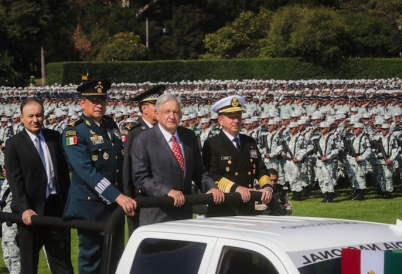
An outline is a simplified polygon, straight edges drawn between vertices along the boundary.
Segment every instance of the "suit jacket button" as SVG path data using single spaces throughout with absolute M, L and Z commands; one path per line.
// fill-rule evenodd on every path
M 238 176 L 240 174 L 237 172 L 235 172 L 235 176 Z

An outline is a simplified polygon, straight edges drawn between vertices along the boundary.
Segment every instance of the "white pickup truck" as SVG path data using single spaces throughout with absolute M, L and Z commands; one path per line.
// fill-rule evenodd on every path
M 129 241 L 120 262 L 116 274 L 137 273 L 154 274 L 158 273 L 169 274 L 215 273 L 220 274 L 290 273 L 315 274 L 341 274 L 341 248 L 353 248 L 365 250 L 397 250 L 402 249 L 402 234 L 399 227 L 385 224 L 335 219 L 298 217 L 286 216 L 282 217 L 264 216 L 242 217 L 232 217 L 196 219 L 163 223 L 141 227 L 134 232 Z

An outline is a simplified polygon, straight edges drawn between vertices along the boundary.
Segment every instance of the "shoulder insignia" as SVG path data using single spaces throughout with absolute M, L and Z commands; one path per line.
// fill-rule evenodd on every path
M 146 130 L 146 127 L 144 126 L 141 127 L 142 130 Z
M 132 125 L 129 130 L 131 131 L 132 130 L 142 125 L 141 123 L 136 123 Z
M 74 127 L 83 122 L 83 120 L 79 118 L 75 120 L 70 122 L 71 123 L 66 124 L 69 126 Z
M 69 130 L 67 131 L 66 132 L 66 137 L 69 136 L 76 136 L 77 134 L 75 130 Z
M 121 135 L 128 135 L 128 131 L 130 131 L 128 129 L 124 129 L 121 131 Z
M 129 125 L 125 125 L 127 126 L 124 126 L 124 129 L 128 130 L 129 132 L 132 128 L 133 127 Z

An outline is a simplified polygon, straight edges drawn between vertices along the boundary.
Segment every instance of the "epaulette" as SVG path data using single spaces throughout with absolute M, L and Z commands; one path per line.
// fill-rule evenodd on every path
M 69 126 L 74 127 L 83 122 L 83 120 L 79 118 L 75 119 L 77 120 L 72 121 L 66 125 Z
M 142 126 L 146 128 L 142 128 L 140 129 L 144 130 L 147 128 L 140 123 L 136 123 L 132 125 L 130 131 L 136 128 Z

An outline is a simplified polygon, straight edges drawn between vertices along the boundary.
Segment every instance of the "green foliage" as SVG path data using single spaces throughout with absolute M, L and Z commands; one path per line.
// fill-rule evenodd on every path
M 259 56 L 261 45 L 259 40 L 266 37 L 272 15 L 272 12 L 262 8 L 260 13 L 257 15 L 251 12 L 243 12 L 235 21 L 220 29 L 215 33 L 211 34 L 207 34 L 204 40 L 205 46 L 209 51 L 205 54 L 201 58 L 208 59 L 214 58 L 219 59 L 242 58 L 251 58 Z
M 140 37 L 131 32 L 129 33 L 119 33 L 110 38 L 107 44 L 102 48 L 98 57 L 98 61 L 104 62 L 105 61 L 131 61 L 146 60 L 148 53 L 148 48 L 140 42 Z
M 338 15 L 334 10 L 326 8 L 318 8 L 305 10 L 302 17 L 297 25 L 295 25 L 293 31 L 290 35 L 290 41 L 289 41 L 291 50 L 295 55 L 293 56 L 319 58 L 324 61 L 331 60 L 342 56 L 342 43 L 347 31 L 347 27 L 345 23 L 340 20 Z
M 273 58 L 269 59 L 247 59 L 213 60 L 175 61 L 152 61 L 99 63 L 91 62 L 72 62 L 47 64 L 48 84 L 58 83 L 65 84 L 73 83 L 78 84 L 82 73 L 89 72 L 91 78 L 106 78 L 114 82 L 142 83 L 147 81 L 156 82 L 164 81 L 171 82 L 184 80 L 227 79 L 271 79 L 288 80 L 311 79 L 368 79 L 398 77 L 402 79 L 402 59 L 367 59 L 363 58 L 353 59 L 346 59 L 339 63 L 329 62 L 324 64 L 320 62 L 308 62 L 300 58 Z

